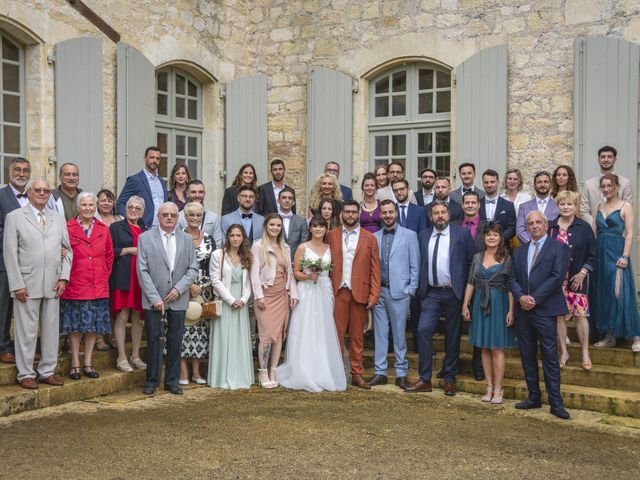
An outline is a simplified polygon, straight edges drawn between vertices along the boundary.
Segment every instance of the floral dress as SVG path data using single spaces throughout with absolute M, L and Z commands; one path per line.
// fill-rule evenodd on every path
M 567 304 L 570 316 L 574 316 L 589 317 L 589 303 L 587 294 L 577 292 L 570 290 L 568 283 L 569 283 L 569 274 L 567 273 L 562 286 L 563 291 Z M 569 244 L 568 231 L 558 227 L 558 233 L 556 240 L 567 245 Z

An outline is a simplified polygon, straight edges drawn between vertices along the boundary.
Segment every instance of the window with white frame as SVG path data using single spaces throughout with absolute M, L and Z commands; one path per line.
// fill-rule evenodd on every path
M 0 30 L 0 158 L 2 165 L 0 183 L 7 183 L 9 179 L 9 165 L 12 159 L 23 155 L 24 149 L 24 52 L 20 45 Z
M 405 175 L 412 188 L 417 188 L 419 173 L 423 168 L 430 167 L 437 171 L 439 175 L 450 176 L 451 138 L 451 71 L 439 65 L 424 63 L 411 63 L 390 69 L 370 81 L 369 120 L 369 148 L 371 169 L 378 165 L 394 161 L 405 165 Z
M 161 162 L 159 168 L 160 175 L 167 181 L 172 168 L 176 164 L 186 164 L 193 178 L 201 177 L 203 123 L 202 118 L 202 86 L 195 78 L 184 71 L 174 67 L 162 68 L 156 72 L 156 125 L 157 145 L 161 152 Z

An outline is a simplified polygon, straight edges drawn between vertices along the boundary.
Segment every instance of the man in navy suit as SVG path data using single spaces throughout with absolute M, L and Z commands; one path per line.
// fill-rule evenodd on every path
M 551 413 L 559 418 L 568 419 L 570 414 L 565 410 L 560 392 L 560 371 L 557 350 L 556 316 L 566 315 L 568 311 L 565 298 L 561 287 L 567 273 L 568 265 L 568 250 L 567 246 L 548 237 L 547 233 L 548 225 L 544 214 L 536 209 L 526 216 L 527 231 L 532 241 L 515 250 L 513 258 L 513 267 L 510 280 L 510 288 L 516 302 L 516 326 L 522 364 L 529 395 L 527 399 L 517 404 L 516 409 L 541 408 L 541 395 L 537 357 L 538 343 L 540 347 L 544 377 Z
M 516 219 L 514 204 L 508 200 L 503 198 L 498 194 L 499 182 L 499 174 L 494 170 L 488 169 L 483 172 L 482 178 L 485 195 L 481 200 L 479 214 L 482 220 L 497 222 L 502 228 L 504 240 L 507 244 L 515 235 Z
M 131 196 L 136 195 L 144 199 L 145 205 L 145 209 L 142 219 L 143 224 L 148 228 L 158 225 L 158 219 L 157 214 L 161 205 L 168 199 L 168 194 L 165 183 L 158 173 L 158 169 L 161 159 L 161 152 L 159 148 L 154 146 L 150 146 L 145 151 L 144 161 L 145 166 L 139 173 L 129 176 L 118 198 L 117 205 L 118 212 L 124 217 L 126 216 L 126 203 Z
M 450 181 L 447 177 L 438 177 L 434 183 L 435 200 L 447 203 L 449 214 L 449 222 L 453 223 L 455 221 L 464 219 L 464 213 L 460 204 L 451 198 L 450 193 L 451 188 Z M 430 212 L 433 204 L 433 202 L 426 206 L 427 227 L 431 227 L 431 216 Z
M 340 166 L 337 162 L 329 161 L 325 165 L 324 173 L 328 173 L 333 175 L 337 178 L 339 178 L 340 170 Z M 342 192 L 343 201 L 353 200 L 352 189 L 344 185 L 340 184 L 341 194 Z
M 258 189 L 258 203 L 256 206 L 256 213 L 265 216 L 270 213 L 279 213 L 278 197 L 280 192 L 284 190 L 292 192 L 294 199 L 293 214 L 296 214 L 295 203 L 295 190 L 284 183 L 285 169 L 284 163 L 281 159 L 277 158 L 271 161 L 270 168 L 272 177 L 272 181 L 260 185 Z
M 461 309 L 462 302 L 467 283 L 469 267 L 475 252 L 475 246 L 469 231 L 460 226 L 449 224 L 449 208 L 446 202 L 436 200 L 431 205 L 431 221 L 433 226 L 422 232 L 419 236 L 421 263 L 419 297 L 422 301 L 422 309 L 419 321 L 416 340 L 418 345 L 420 380 L 406 392 L 428 392 L 432 390 L 431 378 L 433 365 L 432 348 L 432 338 L 441 314 L 445 314 L 445 352 L 443 377 L 445 382 L 445 395 L 452 396 L 456 394 L 455 377 L 458 370 L 461 328 L 462 324 Z
M 238 224 L 242 225 L 250 243 L 261 238 L 263 233 L 264 217 L 254 212 L 253 210 L 256 198 L 256 193 L 251 185 L 246 184 L 239 187 L 238 199 L 239 205 L 238 209 L 222 217 L 221 222 L 222 237 L 226 239 L 226 233 L 229 227 L 234 224 Z
M 399 225 L 403 227 L 411 230 L 418 234 L 427 227 L 427 222 L 426 211 L 424 207 L 414 204 L 409 201 L 409 182 L 405 179 L 394 179 L 392 186 L 392 191 L 397 202 L 397 220 Z

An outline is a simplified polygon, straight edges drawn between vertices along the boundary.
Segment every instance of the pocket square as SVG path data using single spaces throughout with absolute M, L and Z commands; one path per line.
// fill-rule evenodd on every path
M 506 214 L 506 211 L 504 210 L 499 213 L 501 215 L 502 214 Z

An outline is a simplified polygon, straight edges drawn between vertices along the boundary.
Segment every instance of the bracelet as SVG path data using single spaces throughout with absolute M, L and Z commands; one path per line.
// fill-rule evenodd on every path
M 623 255 L 619 258 L 621 259 L 625 259 L 627 261 L 629 260 L 629 256 L 627 255 Z

